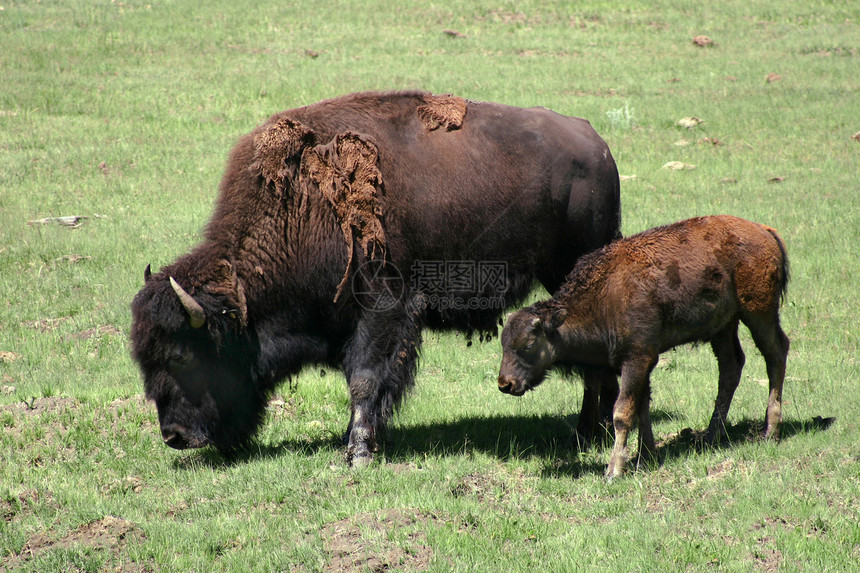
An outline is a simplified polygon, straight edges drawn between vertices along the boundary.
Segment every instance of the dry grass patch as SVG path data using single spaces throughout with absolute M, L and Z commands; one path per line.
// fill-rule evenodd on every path
M 320 532 L 327 561 L 323 570 L 332 572 L 364 570 L 369 571 L 383 571 L 391 569 L 402 569 L 420 571 L 427 570 L 432 562 L 434 553 L 427 540 L 427 529 L 438 526 L 439 518 L 416 510 L 404 509 L 391 509 L 368 513 L 363 513 L 325 525 Z
M 140 544 L 146 537 L 137 526 L 129 521 L 108 515 L 99 520 L 84 524 L 61 538 L 56 538 L 49 533 L 38 533 L 32 536 L 19 554 L 13 556 L 0 566 L 0 572 L 10 571 L 48 552 L 56 550 L 78 550 L 82 549 L 100 552 L 107 552 L 113 560 L 118 560 L 122 564 L 112 570 L 124 572 L 143 571 L 148 568 L 124 560 L 125 548 L 128 544 Z

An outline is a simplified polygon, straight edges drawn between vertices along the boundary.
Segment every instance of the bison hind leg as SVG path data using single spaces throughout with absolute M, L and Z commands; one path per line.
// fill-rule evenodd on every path
M 708 444 L 714 444 L 727 437 L 726 423 L 729 409 L 735 392 L 738 387 L 745 361 L 745 357 L 738 338 L 738 321 L 736 317 L 711 339 L 710 344 L 718 362 L 719 374 L 718 391 L 714 409 L 707 431 L 706 440 Z
M 650 412 L 650 401 L 651 397 L 650 378 L 647 381 L 647 385 L 642 391 L 638 404 L 639 435 L 638 440 L 638 455 L 640 461 L 649 461 L 656 455 L 657 449 L 652 427 Z
M 790 345 L 790 341 L 780 326 L 778 312 L 767 315 L 755 315 L 743 318 L 744 322 L 750 330 L 753 339 L 757 347 L 762 354 L 765 360 L 769 382 L 769 393 L 766 413 L 764 438 L 769 439 L 779 439 L 779 428 L 782 417 L 781 411 L 782 395 L 786 369 L 787 357 Z

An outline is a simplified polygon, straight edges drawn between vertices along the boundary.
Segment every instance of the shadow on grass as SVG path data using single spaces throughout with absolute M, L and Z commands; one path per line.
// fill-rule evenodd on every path
M 426 456 L 456 456 L 471 452 L 480 452 L 503 460 L 540 458 L 544 460 L 545 474 L 576 477 L 603 473 L 612 444 L 612 437 L 608 432 L 594 441 L 590 449 L 581 447 L 574 431 L 579 416 L 523 415 L 472 417 L 446 423 L 392 427 L 380 443 L 380 453 L 390 463 L 406 463 Z M 340 436 L 330 436 L 307 441 L 285 440 L 276 444 L 251 443 L 243 448 L 224 453 L 207 448 L 179 460 L 175 464 L 179 470 L 200 465 L 211 467 L 224 467 L 281 456 L 291 452 L 310 456 L 323 451 L 342 451 L 343 445 Z M 763 428 L 763 420 L 744 419 L 727 428 L 727 437 L 713 445 L 704 445 L 705 430 L 686 429 L 668 436 L 658 437 L 657 452 L 651 463 L 661 465 L 667 460 L 708 448 L 729 449 L 739 444 L 760 440 Z M 827 429 L 836 419 L 817 416 L 808 420 L 783 422 L 780 433 L 783 440 L 801 434 Z M 651 412 L 652 422 L 678 419 L 679 413 L 656 410 Z M 635 450 L 635 435 L 630 447 Z

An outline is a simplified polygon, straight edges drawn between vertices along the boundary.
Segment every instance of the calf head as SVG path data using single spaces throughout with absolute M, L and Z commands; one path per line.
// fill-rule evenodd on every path
M 566 317 L 566 312 L 561 308 L 543 315 L 531 307 L 515 312 L 509 319 L 501 335 L 503 354 L 498 381 L 499 391 L 518 396 L 542 383 L 548 370 L 555 364 L 557 331 Z
M 231 266 L 224 260 L 218 275 L 206 282 L 184 276 L 177 280 L 165 273 L 152 275 L 147 267 L 144 287 L 135 298 L 132 307 L 133 322 L 131 331 L 132 353 L 143 374 L 146 397 L 155 402 L 164 443 L 176 449 L 195 448 L 212 444 L 220 450 L 228 450 L 244 442 L 260 426 L 266 403 L 265 393 L 258 388 L 254 371 L 254 344 L 247 328 L 247 317 L 243 290 Z M 194 292 L 193 297 L 179 282 Z

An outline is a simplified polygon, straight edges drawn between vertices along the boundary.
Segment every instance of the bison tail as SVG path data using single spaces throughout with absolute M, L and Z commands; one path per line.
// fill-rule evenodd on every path
M 780 298 L 784 301 L 787 295 L 787 289 L 790 276 L 790 265 L 785 242 L 778 233 L 777 230 L 765 225 L 761 226 L 772 235 L 776 242 L 780 251 L 781 257 L 780 282 L 779 286 Z

